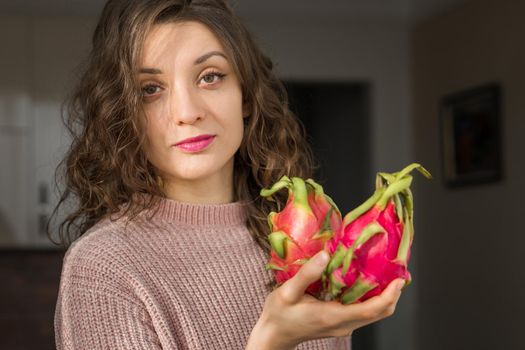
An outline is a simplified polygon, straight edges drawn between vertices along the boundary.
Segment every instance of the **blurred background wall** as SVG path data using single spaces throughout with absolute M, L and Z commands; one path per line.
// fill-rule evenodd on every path
M 436 181 L 431 187 L 423 181 L 416 182 L 418 209 L 417 226 L 419 233 L 414 251 L 417 256 L 418 288 L 416 331 L 419 349 L 523 349 L 525 345 L 522 335 L 522 316 L 525 312 L 525 276 L 524 271 L 525 237 L 519 223 L 525 212 L 523 201 L 525 189 L 521 183 L 525 169 L 525 46 L 523 38 L 525 33 L 525 1 L 470 1 L 447 15 L 436 17 L 418 25 L 412 34 L 413 60 L 414 151 L 416 159 L 433 169 L 440 170 L 440 158 L 437 109 L 440 98 L 448 93 L 491 82 L 499 82 L 502 90 L 502 126 L 503 182 L 455 189 L 445 188 L 438 170 Z
M 0 40 L 2 47 L 0 58 L 0 134 L 2 171 L 0 206 L 2 216 L 9 218 L 10 229 L 2 232 L 0 243 L 7 244 L 49 246 L 41 223 L 51 211 L 56 199 L 51 197 L 54 186 L 54 169 L 68 146 L 69 142 L 60 118 L 60 107 L 74 79 L 74 68 L 80 64 L 89 50 L 90 34 L 94 24 L 94 18 L 54 14 L 22 14 L 0 14 Z
M 372 192 L 375 171 L 395 171 L 413 161 L 421 162 L 436 177 L 431 183 L 415 174 L 416 234 L 410 267 L 414 280 L 399 302 L 395 315 L 365 330 L 360 349 L 519 349 L 525 344 L 518 336 L 520 322 L 518 317 L 525 307 L 520 259 L 524 241 L 517 221 L 524 209 L 520 200 L 524 190 L 517 183 L 524 167 L 522 134 L 525 130 L 523 118 L 523 46 L 521 38 L 525 32 L 525 24 L 520 18 L 525 6 L 521 0 L 410 0 L 268 1 L 240 0 L 231 3 L 276 65 L 276 71 L 283 80 L 294 83 L 319 84 L 346 83 L 364 87 L 367 107 L 363 115 L 365 128 L 357 130 L 340 115 L 337 126 L 330 115 L 319 114 L 317 123 L 326 124 L 324 139 L 329 141 L 335 129 L 347 131 L 348 138 L 359 138 L 367 161 L 357 164 L 359 158 L 348 159 L 332 153 L 328 166 L 336 175 L 327 174 L 326 183 L 341 181 L 341 174 L 348 173 L 349 182 L 366 196 Z M 42 233 L 42 225 L 56 202 L 53 173 L 69 141 L 61 125 L 60 106 L 75 78 L 75 69 L 89 51 L 90 37 L 103 1 L 63 0 L 9 2 L 0 0 L 0 216 L 0 245 L 6 249 L 54 249 Z M 455 189 L 446 188 L 442 183 L 439 142 L 439 101 L 442 96 L 489 81 L 500 81 L 504 95 L 504 180 L 500 183 Z M 11 323 L 17 310 L 7 296 L 0 296 L 0 320 Z M 39 303 L 43 338 L 48 335 L 54 304 Z M 10 260 L 3 265 L 10 271 L 25 271 L 26 277 L 47 266 L 34 264 L 24 270 Z M 56 280 L 43 281 L 44 294 L 53 302 L 52 286 L 57 286 L 60 270 L 56 270 Z M 354 195 L 344 205 L 355 206 L 366 198 Z M 0 270 L 0 278 L 7 280 L 7 272 Z M 16 289 L 4 289 L 4 293 L 16 294 Z M 17 299 L 16 304 L 25 304 L 28 300 Z

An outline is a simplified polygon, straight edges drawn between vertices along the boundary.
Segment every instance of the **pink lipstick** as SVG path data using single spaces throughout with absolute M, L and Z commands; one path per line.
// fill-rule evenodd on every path
M 198 152 L 208 147 L 212 143 L 215 138 L 215 135 L 206 134 L 208 135 L 201 135 L 183 140 L 173 145 L 184 151 L 189 153 L 193 153 Z

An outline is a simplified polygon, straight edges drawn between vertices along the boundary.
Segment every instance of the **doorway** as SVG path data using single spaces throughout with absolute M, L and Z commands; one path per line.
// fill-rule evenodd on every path
M 304 124 L 308 140 L 319 165 L 313 178 L 324 187 L 325 191 L 337 204 L 343 215 L 363 202 L 369 196 L 370 190 L 369 186 L 371 177 L 370 169 L 371 163 L 371 154 L 369 86 L 365 83 L 343 82 L 327 82 L 283 81 L 289 96 L 289 107 Z M 375 350 L 375 326 L 371 324 L 355 331 L 352 336 L 352 348 L 364 350 Z

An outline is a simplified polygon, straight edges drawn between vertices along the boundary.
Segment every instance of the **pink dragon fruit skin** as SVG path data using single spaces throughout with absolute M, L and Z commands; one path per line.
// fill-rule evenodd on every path
M 419 164 L 414 163 L 394 174 L 378 173 L 376 183 L 376 191 L 373 196 L 357 208 L 346 215 L 343 221 L 344 228 L 340 231 L 327 243 L 331 258 L 323 277 L 323 282 L 330 299 L 337 299 L 346 304 L 364 301 L 382 292 L 390 282 L 397 278 L 405 278 L 407 286 L 411 281 L 411 276 L 407 269 L 413 237 L 413 204 L 412 195 L 409 188 L 413 179 L 409 174 L 412 170 L 416 169 L 426 177 L 431 178 L 430 173 Z
M 272 247 L 270 259 L 266 267 L 273 270 L 278 286 L 293 277 L 304 263 L 322 249 L 326 249 L 326 243 L 334 234 L 342 229 L 342 215 L 332 199 L 325 194 L 321 186 L 316 183 L 311 179 L 305 181 L 300 178 L 284 176 L 270 188 L 261 190 L 261 195 L 272 201 L 271 194 L 284 188 L 288 188 L 288 197 L 286 205 L 279 213 L 271 212 L 268 216 L 268 221 L 270 228 L 268 239 Z M 308 286 L 307 292 L 319 298 L 323 285 L 320 280 Z

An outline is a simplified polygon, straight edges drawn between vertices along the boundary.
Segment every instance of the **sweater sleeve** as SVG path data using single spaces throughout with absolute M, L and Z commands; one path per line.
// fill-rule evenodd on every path
M 57 350 L 79 350 L 83 349 L 98 350 L 107 349 L 124 350 L 161 350 L 162 347 L 150 316 L 143 302 L 134 295 L 133 290 L 126 281 L 125 272 L 115 262 L 114 257 L 104 256 L 100 249 L 91 246 L 87 249 L 76 249 L 66 254 L 63 265 L 59 293 L 56 306 L 54 323 L 56 346 Z

